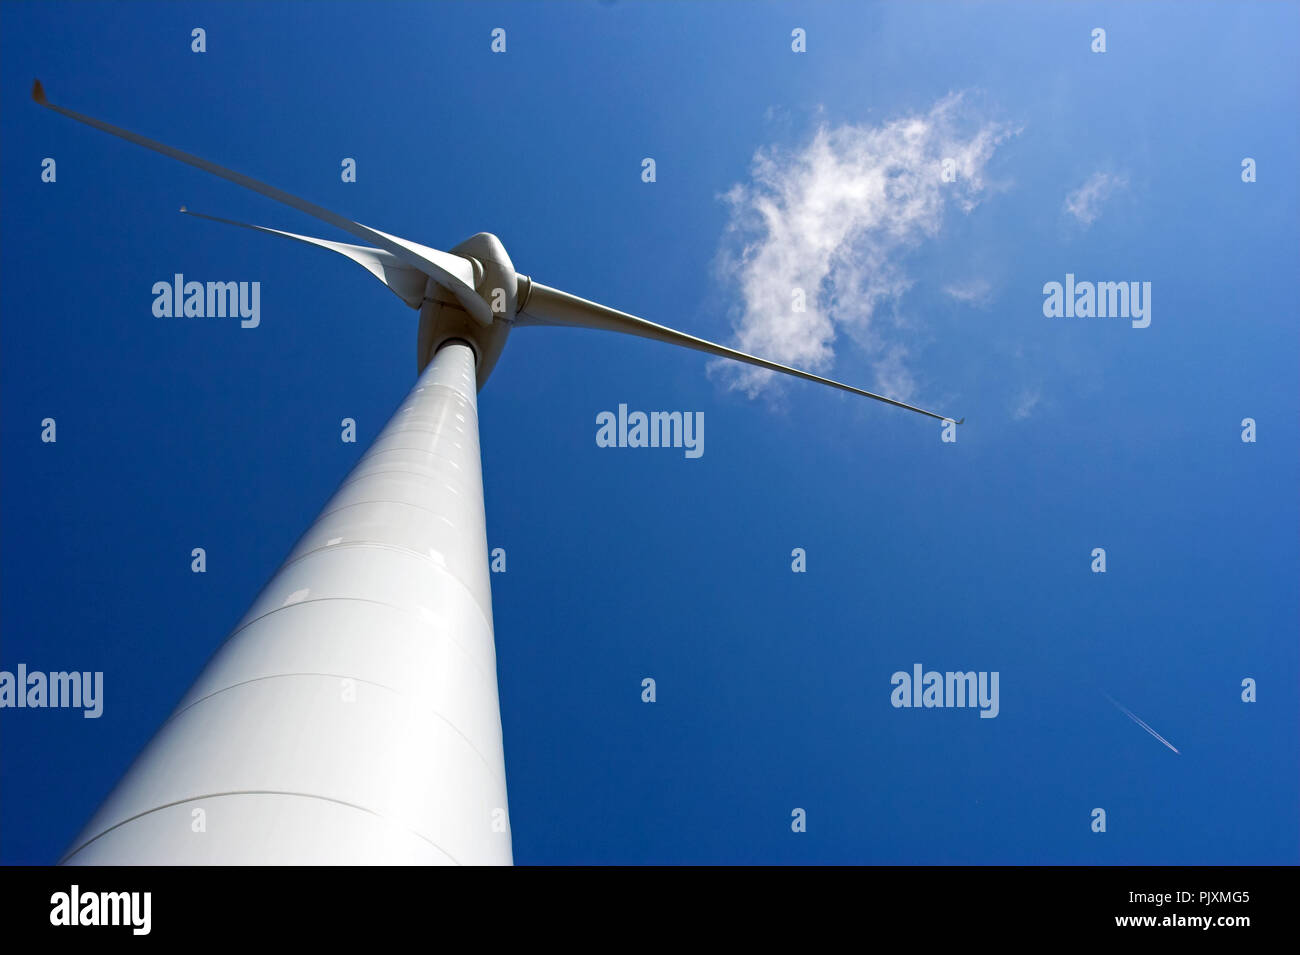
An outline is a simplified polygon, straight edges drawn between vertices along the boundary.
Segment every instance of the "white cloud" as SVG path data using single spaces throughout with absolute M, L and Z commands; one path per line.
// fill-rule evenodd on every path
M 1016 420 L 1024 420 L 1030 417 L 1041 399 L 1041 395 L 1038 389 L 1025 389 L 1018 397 L 1012 410 L 1012 417 Z
M 1067 195 L 1062 208 L 1086 227 L 1091 225 L 1100 215 L 1100 205 L 1117 190 L 1127 185 L 1127 177 L 1103 172 L 1096 172 L 1091 176 L 1076 190 Z
M 906 349 L 889 335 L 898 328 L 875 320 L 881 307 L 893 307 L 911 283 L 900 261 L 904 253 L 939 233 L 946 205 L 954 202 L 964 213 L 973 210 L 985 188 L 984 170 L 996 147 L 1016 131 L 997 123 L 976 121 L 963 106 L 963 95 L 952 93 L 926 112 L 877 125 L 821 126 L 800 149 L 761 148 L 754 156 L 750 182 L 734 186 L 724 197 L 732 213 L 717 263 L 723 280 L 737 288 L 736 348 L 815 372 L 826 372 L 835 360 L 833 344 L 842 330 L 864 348 L 872 362 L 877 390 L 907 401 L 916 385 L 905 364 Z M 771 373 L 724 361 L 715 364 L 732 386 L 755 396 L 772 377 Z M 807 309 L 797 313 L 792 306 L 793 289 L 804 289 Z M 956 182 L 944 182 L 941 174 L 947 157 L 955 161 Z
M 977 277 L 966 281 L 951 283 L 945 286 L 943 290 L 947 295 L 961 303 L 979 308 L 986 308 L 992 303 L 991 284 L 987 279 Z
M 908 354 L 906 348 L 901 345 L 894 345 L 889 347 L 882 357 L 872 362 L 872 368 L 878 392 L 888 397 L 900 397 L 899 400 L 906 400 L 912 396 L 915 391 L 915 380 L 905 364 L 905 360 Z

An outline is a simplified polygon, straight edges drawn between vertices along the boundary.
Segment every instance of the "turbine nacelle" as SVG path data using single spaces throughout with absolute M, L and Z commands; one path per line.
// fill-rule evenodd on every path
M 526 276 L 518 276 L 504 247 L 496 235 L 481 231 L 452 248 L 450 253 L 469 260 L 476 269 L 475 290 L 492 315 L 492 321 L 485 325 L 469 313 L 455 293 L 439 284 L 434 277 L 428 277 L 421 309 L 417 343 L 418 370 L 423 371 L 441 345 L 447 341 L 457 339 L 468 341 L 476 352 L 476 375 L 478 387 L 482 388 L 500 356 L 519 309 L 521 284 L 527 289 L 531 284 Z

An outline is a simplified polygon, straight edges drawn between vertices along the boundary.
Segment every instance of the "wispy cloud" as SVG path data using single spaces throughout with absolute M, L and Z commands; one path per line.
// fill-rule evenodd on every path
M 1104 172 L 1095 172 L 1079 188 L 1067 195 L 1062 209 L 1086 227 L 1095 222 L 1100 215 L 1100 205 L 1117 190 L 1127 186 L 1127 180 L 1125 176 Z
M 760 149 L 753 160 L 750 182 L 735 185 L 724 197 L 732 214 L 717 262 L 723 279 L 738 288 L 737 348 L 820 373 L 834 364 L 836 335 L 842 330 L 867 351 L 879 390 L 904 401 L 912 397 L 916 383 L 906 366 L 907 350 L 895 338 L 896 327 L 875 320 L 882 309 L 894 306 L 911 283 L 900 261 L 904 253 L 939 233 L 947 204 L 970 213 L 985 190 L 985 168 L 997 146 L 1016 131 L 1002 124 L 974 119 L 960 94 L 950 94 L 925 112 L 877 125 L 821 126 L 800 149 Z M 772 377 L 767 371 L 716 362 L 732 386 L 755 396 Z M 952 159 L 956 182 L 943 181 L 944 159 Z M 795 309 L 796 289 L 803 290 L 803 311 Z
M 904 346 L 895 344 L 889 347 L 882 356 L 871 363 L 877 389 L 886 396 L 911 396 L 916 391 L 916 383 L 905 363 L 908 353 Z M 899 400 L 908 400 L 904 397 Z
M 943 288 L 944 293 L 959 302 L 978 308 L 986 308 L 992 303 L 992 290 L 990 282 L 983 278 L 977 277 L 966 281 L 950 283 Z
M 1024 420 L 1029 418 L 1041 399 L 1041 394 L 1039 389 L 1024 389 L 1015 401 L 1012 411 L 1013 420 Z

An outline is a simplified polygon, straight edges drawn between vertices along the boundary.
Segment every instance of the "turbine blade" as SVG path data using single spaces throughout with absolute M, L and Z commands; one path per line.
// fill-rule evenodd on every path
M 386 286 L 411 308 L 420 309 L 428 280 L 424 273 L 400 260 L 391 253 L 380 249 L 337 242 L 288 232 L 191 211 L 182 205 L 180 211 L 185 215 L 210 221 L 217 222 L 285 238 L 330 250 L 345 256 L 360 265 Z M 468 260 L 462 260 L 467 268 L 473 269 Z
M 108 123 L 49 102 L 38 79 L 33 86 L 32 97 L 38 104 L 72 119 L 187 164 L 253 191 L 327 223 L 390 253 L 408 265 L 418 269 L 452 292 L 467 312 L 484 325 L 492 324 L 493 315 L 489 305 L 473 288 L 473 264 L 462 258 L 409 241 L 360 224 L 320 206 L 264 183 L 191 154 Z M 469 280 L 465 277 L 464 264 L 470 267 Z
M 516 323 L 520 326 L 539 325 L 579 327 L 620 332 L 684 347 L 825 385 L 944 421 L 962 424 L 965 418 L 955 419 L 893 399 L 726 347 L 581 298 L 532 281 Z

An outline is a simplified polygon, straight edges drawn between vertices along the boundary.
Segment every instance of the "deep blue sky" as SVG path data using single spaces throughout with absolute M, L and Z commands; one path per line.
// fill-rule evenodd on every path
M 415 373 L 416 315 L 354 266 L 312 249 L 179 216 L 177 206 L 331 238 L 347 237 L 229 184 L 36 108 L 28 93 L 38 75 L 53 99 L 267 180 L 375 227 L 444 249 L 482 229 L 500 235 L 520 272 L 710 339 L 730 340 L 736 298 L 714 269 L 730 214 L 720 195 L 747 179 L 760 147 L 799 148 L 819 125 L 880 124 L 966 89 L 986 114 L 1018 128 L 987 166 L 1001 186 L 900 259 L 914 285 L 895 305 L 914 329 L 910 358 L 920 400 L 969 419 L 952 446 L 931 420 L 799 382 L 755 401 L 725 387 L 702 356 L 641 340 L 561 329 L 517 330 L 480 401 L 489 546 L 507 548 L 508 573 L 493 576 L 498 668 L 516 862 L 1245 863 L 1298 861 L 1297 625 L 1300 609 L 1297 431 L 1297 6 L 1293 4 L 395 4 L 5 4 L 0 20 L 0 668 L 104 670 L 106 712 L 0 711 L 0 862 L 53 862 L 164 718 L 408 389 Z M 153 318 L 150 286 L 173 275 L 262 282 L 262 326 Z M 1001 714 L 891 708 L 889 676 L 913 665 L 1001 672 Z M 1066 275 L 1153 282 L 1153 324 L 1044 318 L 1041 286 Z M 704 411 L 706 454 L 598 449 L 594 416 L 623 402 L 634 409 Z M 1064 197 L 1099 169 L 1127 178 L 1086 230 L 1062 213 Z M 846 337 L 837 342 L 836 377 L 871 384 L 870 364 Z M 985 308 L 957 303 L 940 289 L 976 277 L 989 283 Z M 1109 692 L 1181 749 L 1176 756 L 1109 705 Z M 339 443 L 342 417 L 359 421 L 360 444 Z M 358 159 L 359 182 L 340 183 L 341 157 Z M 189 573 L 193 546 L 207 548 L 208 574 Z M 791 548 L 807 548 L 809 573 L 790 573 Z M 1107 28 L 1109 53 L 1088 52 L 1094 26 Z M 207 29 L 208 53 L 190 53 L 191 27 Z M 508 29 L 507 55 L 487 49 L 495 26 Z M 789 51 L 794 26 L 808 30 L 808 54 Z M 45 416 L 58 419 L 58 444 L 38 439 Z M 1259 681 L 1259 702 L 1239 701 L 1243 677 Z M 1240 182 L 1243 156 L 1258 160 L 1258 183 Z M 1258 420 L 1258 444 L 1240 442 L 1244 416 Z M 657 158 L 658 182 L 640 181 L 642 157 Z M 639 701 L 644 676 L 658 681 L 658 703 Z M 1088 570 L 1096 546 L 1109 552 L 1105 576 Z M 57 184 L 39 181 L 45 156 L 58 160 Z M 792 808 L 808 810 L 808 832 L 790 832 Z M 1097 806 L 1110 814 L 1106 835 L 1088 829 Z

